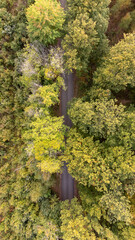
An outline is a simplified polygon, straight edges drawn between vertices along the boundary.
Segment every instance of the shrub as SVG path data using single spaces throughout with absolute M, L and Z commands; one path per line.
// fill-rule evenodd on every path
M 128 31 L 130 25 L 132 21 L 131 15 L 132 14 L 128 13 L 121 19 L 120 25 L 119 23 L 120 28 L 126 31 Z

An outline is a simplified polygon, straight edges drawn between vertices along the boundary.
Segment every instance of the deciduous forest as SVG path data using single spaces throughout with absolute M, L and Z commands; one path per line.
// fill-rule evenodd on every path
M 0 196 L 0 240 L 7 240 L 135 240 L 135 235 L 135 31 L 135 0 L 129 0 L 37 0 L 0 0 L 0 110 Z M 64 116 L 60 113 L 62 99 L 61 92 L 67 90 L 64 80 L 64 76 L 73 72 L 74 80 L 74 98 L 68 102 L 67 113 L 72 123 L 71 128 L 64 123 Z M 61 176 L 65 162 L 69 173 L 75 180 L 76 193 L 72 200 L 61 201 Z

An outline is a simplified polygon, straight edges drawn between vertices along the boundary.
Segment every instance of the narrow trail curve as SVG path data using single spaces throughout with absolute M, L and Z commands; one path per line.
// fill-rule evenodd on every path
M 61 115 L 65 116 L 64 117 L 64 124 L 70 127 L 72 126 L 71 120 L 69 118 L 67 114 L 67 105 L 70 100 L 74 97 L 74 77 L 73 73 L 67 74 L 66 72 L 63 76 L 66 88 L 66 90 L 65 92 L 62 88 L 61 95 Z M 61 196 L 61 200 L 65 200 L 67 199 L 71 200 L 74 196 L 74 180 L 70 174 L 68 172 L 67 167 L 65 162 L 64 164 L 63 172 L 61 175 L 61 190 L 60 188 Z M 61 5 L 65 10 L 66 6 L 66 0 L 60 0 Z

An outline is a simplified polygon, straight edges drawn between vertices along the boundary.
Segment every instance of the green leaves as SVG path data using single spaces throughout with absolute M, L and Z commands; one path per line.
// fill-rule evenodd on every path
M 61 222 L 62 220 L 61 230 L 63 234 L 63 237 L 61 237 L 65 240 L 73 240 L 71 239 L 78 240 L 87 240 L 91 239 L 94 240 L 96 239 L 95 234 L 90 230 L 92 230 L 90 222 L 87 217 L 88 216 L 85 216 L 82 208 L 76 198 L 75 198 L 72 200 L 70 205 L 68 201 L 63 202 L 61 208 Z
M 28 29 L 28 31 L 31 41 L 35 40 L 39 40 L 39 42 L 45 44 L 43 45 L 53 44 L 56 39 L 62 36 L 62 32 L 64 20 L 64 15 L 65 17 L 64 11 L 60 4 L 57 0 L 36 0 L 34 4 L 30 6 L 27 10 Z
M 63 63 L 62 52 L 59 48 L 55 48 L 51 47 L 49 50 L 42 45 L 43 44 L 36 43 L 32 45 L 28 45 L 23 56 L 23 63 L 21 67 L 21 70 L 24 75 L 21 79 L 22 81 L 27 87 L 31 93 L 29 96 L 28 106 L 25 109 L 25 111 L 29 121 L 27 125 L 28 130 L 23 135 L 25 141 L 27 141 L 27 146 L 26 150 L 29 157 L 33 156 L 35 158 L 38 168 L 43 172 L 47 172 L 51 174 L 60 171 L 61 167 L 61 161 L 57 158 L 64 146 L 64 138 L 65 128 L 63 122 L 63 117 L 57 117 L 53 116 L 53 106 L 59 103 L 59 94 L 60 88 L 65 85 L 62 78 L 60 75 L 63 71 Z
M 118 128 L 122 125 L 124 114 L 124 106 L 120 105 L 120 106 L 117 105 L 113 99 L 107 101 L 106 99 L 93 101 L 89 102 L 84 102 L 80 99 L 77 100 L 72 102 L 68 111 L 70 117 L 73 123 L 76 127 L 78 129 L 83 133 L 88 135 L 97 137 L 102 138 L 106 138 L 110 135 L 114 135 Z
M 106 38 L 104 34 L 107 29 L 108 21 L 108 7 L 110 0 L 101 2 L 97 1 L 88 1 L 90 0 L 82 1 L 75 0 L 75 1 L 68 0 L 67 20 L 67 24 L 65 25 L 67 32 L 62 42 L 62 45 L 64 50 L 64 54 L 66 62 L 66 68 L 70 70 L 74 69 L 79 72 L 88 71 L 88 66 L 91 58 L 91 62 L 99 60 L 99 56 L 101 57 L 106 50 L 107 44 Z
M 130 180 L 133 181 L 135 172 L 134 167 L 135 158 L 132 152 L 124 147 L 120 146 L 110 147 L 105 144 L 107 143 L 99 143 L 98 141 L 94 142 L 92 137 L 85 137 L 83 138 L 81 134 L 76 132 L 75 130 L 71 130 L 69 136 L 63 160 L 67 162 L 69 171 L 76 180 L 80 183 L 86 186 L 93 186 L 99 191 L 103 192 L 107 192 L 111 190 L 116 192 L 119 188 L 123 193 L 123 184 Z
M 59 88 L 57 84 L 55 82 L 54 84 L 46 86 L 40 87 L 39 86 L 37 96 L 42 98 L 43 100 L 43 104 L 45 104 L 46 108 L 48 108 L 57 103 L 58 101 L 59 103 L 59 98 L 58 96 L 59 92 Z
M 89 56 L 90 55 L 92 51 L 94 46 L 96 46 L 98 42 L 97 33 L 95 29 L 95 23 L 89 17 L 89 15 L 90 14 L 87 13 L 83 14 L 77 15 L 75 20 L 71 23 L 72 22 L 69 22 L 68 27 L 69 30 L 67 35 L 65 37 L 62 45 L 65 52 L 64 55 L 66 59 L 66 66 L 70 69 L 74 68 L 75 69 L 79 71 L 88 69 L 87 68 Z
M 110 191 L 108 194 L 104 194 L 101 198 L 100 200 L 100 204 L 104 210 L 105 211 L 107 212 L 107 216 L 104 216 L 104 217 L 108 222 L 113 223 L 119 222 L 119 221 L 127 223 L 125 224 L 128 225 L 132 222 L 131 221 L 132 217 L 130 211 L 130 206 L 129 202 L 126 198 L 126 197 L 121 195 L 119 192 L 115 192 L 115 193 Z
M 64 138 L 65 128 L 63 122 L 63 117 L 56 117 L 51 115 L 51 111 L 50 107 L 56 104 L 59 100 L 58 96 L 60 87 L 63 83 L 62 79 L 58 76 L 55 83 L 43 86 L 39 86 L 36 91 L 36 93 L 31 94 L 30 99 L 30 105 L 26 108 L 26 112 L 30 118 L 29 128 L 24 134 L 24 139 L 27 140 L 27 152 L 29 156 L 34 155 L 37 165 L 42 172 L 46 172 L 53 173 L 60 171 L 61 166 L 61 162 L 56 155 L 59 155 L 61 151 L 64 146 Z
M 135 62 L 134 58 L 135 52 L 135 43 L 134 45 L 135 39 L 135 34 L 133 33 L 134 34 L 125 35 L 123 40 L 122 40 L 117 44 L 111 48 L 109 55 L 108 55 L 103 63 L 97 70 L 94 75 L 94 81 L 95 85 L 98 85 L 103 88 L 112 90 L 113 91 L 118 92 L 121 90 L 125 90 L 128 85 L 134 88 L 135 84 L 134 80 L 135 76 Z
M 46 116 L 44 114 L 42 118 L 37 117 L 33 123 L 31 125 L 32 130 L 28 132 L 28 138 L 32 140 L 34 145 L 33 152 L 37 161 L 37 166 L 44 172 L 54 173 L 59 171 L 61 166 L 61 162 L 57 159 L 57 155 L 61 150 L 62 147 L 64 147 L 64 132 L 63 121 L 62 117 L 61 119 L 56 117 Z
M 68 113 L 74 125 L 69 132 L 65 149 L 64 156 L 61 158 L 68 163 L 68 169 L 70 173 L 77 181 L 81 186 L 80 191 L 80 195 L 82 206 L 91 222 L 92 227 L 100 239 L 128 239 L 127 234 L 132 239 L 133 232 L 131 224 L 132 218 L 129 199 L 134 194 L 135 174 L 134 138 L 135 134 L 134 117 L 134 106 L 126 107 L 114 99 L 114 95 L 119 96 L 120 91 L 130 87 L 134 88 L 134 69 L 134 34 L 128 35 L 110 50 L 110 54 L 106 57 L 101 65 L 94 74 L 94 83 L 92 87 L 82 99 L 76 99 L 71 102 L 69 106 Z M 128 233 L 131 228 L 131 234 Z M 122 225 L 121 229 L 119 225 Z
M 30 0 L 33 4 L 26 10 L 28 25 L 27 29 L 30 37 L 31 44 L 27 44 L 23 51 L 22 49 L 26 43 L 27 34 L 26 29 L 26 18 L 20 4 L 25 4 L 21 0 L 16 7 L 16 1 L 11 0 L 9 5 L 5 2 L 0 1 L 0 12 L 1 66 L 0 70 L 1 76 L 1 92 L 2 140 L 1 149 L 2 157 L 0 169 L 0 236 L 3 240 L 26 239 L 32 240 L 55 239 L 62 238 L 66 240 L 90 240 L 119 240 L 133 240 L 134 232 L 130 223 L 131 219 L 129 198 L 134 195 L 134 168 L 135 158 L 134 154 L 135 146 L 134 140 L 135 136 L 135 121 L 134 106 L 128 109 L 112 98 L 116 93 L 128 88 L 134 88 L 134 34 L 128 35 L 120 42 L 112 48 L 94 75 L 94 83 L 88 94 L 81 99 L 73 100 L 68 111 L 74 126 L 67 134 L 67 142 L 65 147 L 65 130 L 62 117 L 57 117 L 55 113 L 58 109 L 60 87 L 65 87 L 61 75 L 65 68 L 74 69 L 81 73 L 96 68 L 107 50 L 107 41 L 105 34 L 108 24 L 108 10 L 109 0 L 68 0 L 68 10 L 64 12 L 58 0 Z M 61 203 L 61 218 L 60 214 L 60 203 L 53 191 L 54 177 L 56 172 L 60 172 L 63 160 L 67 162 L 69 171 L 81 186 L 79 191 L 80 203 L 74 198 L 70 204 L 66 201 Z M 47 47 L 65 34 L 62 50 L 56 47 Z M 122 20 L 126 27 L 134 16 L 128 15 Z M 65 13 L 67 17 L 64 27 Z M 65 64 L 63 60 L 63 53 L 65 57 Z

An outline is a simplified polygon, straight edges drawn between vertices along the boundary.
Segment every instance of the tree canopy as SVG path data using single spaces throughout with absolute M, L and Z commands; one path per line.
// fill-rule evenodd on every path
M 135 167 L 135 100 L 134 96 L 135 90 L 134 78 L 135 68 L 134 54 L 135 50 L 135 33 L 131 32 L 134 28 L 134 1 L 120 0 L 113 1 L 107 0 L 67 0 L 67 8 L 63 9 L 58 0 L 31 0 L 27 1 L 19 0 L 0 0 L 0 72 L 1 94 L 0 114 L 1 120 L 0 129 L 1 133 L 0 140 L 1 159 L 0 164 L 0 240 L 41 240 L 45 239 L 52 240 L 78 240 L 133 240 L 135 235 Z M 63 116 L 59 116 L 59 111 L 61 100 L 60 93 L 62 88 L 66 90 L 63 79 L 72 69 L 74 72 L 76 97 L 69 103 L 67 111 L 72 122 L 72 128 L 64 126 Z M 60 175 L 63 169 L 63 160 L 67 163 L 68 171 L 77 182 L 77 198 L 61 202 L 59 187 Z M 117 24 L 119 31 L 114 32 Z M 122 37 L 122 32 L 128 33 Z M 114 46 L 110 46 L 115 42 L 118 42 Z M 110 37 L 110 43 L 106 37 Z
M 68 0 L 68 7 L 66 29 L 66 34 L 63 40 L 62 46 L 65 52 L 64 54 L 66 61 L 66 67 L 70 70 L 74 69 L 78 71 L 87 71 L 88 65 L 91 58 L 98 60 L 98 57 L 101 57 L 105 52 L 107 48 L 107 40 L 105 34 L 108 24 L 108 13 L 109 15 L 108 6 L 111 0 L 105 1 L 88 1 L 90 0 L 82 1 L 74 0 L 76 1 Z
M 35 40 L 39 40 L 42 43 L 46 45 L 51 44 L 53 44 L 56 39 L 62 36 L 62 32 L 64 20 L 64 15 L 65 17 L 64 11 L 57 0 L 37 0 L 33 3 L 35 4 L 30 5 L 28 9 L 27 10 L 27 14 L 26 14 L 28 22 L 28 31 L 31 41 Z
M 111 48 L 110 52 L 103 63 L 97 70 L 94 75 L 94 83 L 101 86 L 102 88 L 109 89 L 116 92 L 123 90 L 128 86 L 135 87 L 134 79 L 135 77 L 135 71 L 134 73 L 135 65 L 134 57 L 135 53 L 135 43 L 134 45 L 135 39 L 135 34 L 133 33 L 131 34 L 123 36 L 125 37 L 120 42 Z

